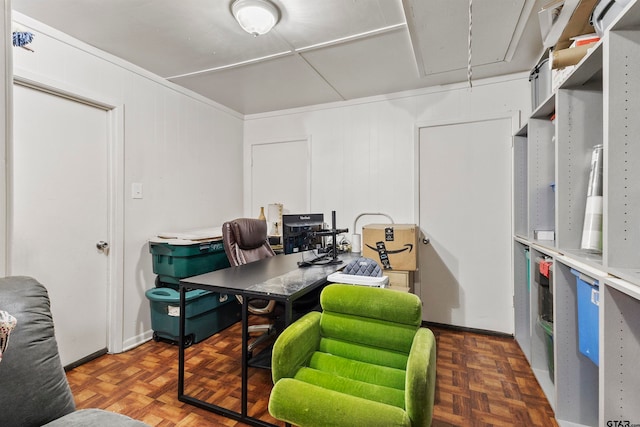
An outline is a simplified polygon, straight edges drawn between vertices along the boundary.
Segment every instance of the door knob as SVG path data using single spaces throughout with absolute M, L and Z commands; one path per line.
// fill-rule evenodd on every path
M 103 241 L 99 241 L 96 245 L 97 249 L 101 251 L 104 251 L 108 249 L 109 248 L 109 244 L 107 242 Z

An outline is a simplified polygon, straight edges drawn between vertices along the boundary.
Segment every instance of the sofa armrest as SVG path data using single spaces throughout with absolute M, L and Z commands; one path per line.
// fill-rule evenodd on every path
M 284 330 L 279 336 L 274 344 L 272 358 L 272 377 L 274 384 L 282 378 L 293 377 L 299 368 L 307 363 L 313 352 L 317 350 L 320 340 L 320 323 L 321 313 L 317 312 L 310 312 L 299 319 Z
M 83 409 L 71 413 L 42 426 L 45 427 L 84 427 L 88 426 L 95 427 L 150 427 L 146 424 L 124 415 L 117 413 L 99 409 Z
M 436 370 L 436 343 L 434 334 L 431 330 L 424 328 L 420 328 L 415 335 L 410 352 L 406 372 L 405 404 L 407 412 L 412 421 L 412 426 L 430 426 L 433 412 L 435 392 Z
M 3 408 L 12 408 L 2 412 L 1 425 L 39 426 L 75 411 L 74 399 L 68 384 L 59 356 L 47 290 L 37 281 L 28 277 L 0 277 L 0 307 L 13 315 L 17 320 L 17 327 L 11 332 L 10 345 L 0 364 L 0 401 Z

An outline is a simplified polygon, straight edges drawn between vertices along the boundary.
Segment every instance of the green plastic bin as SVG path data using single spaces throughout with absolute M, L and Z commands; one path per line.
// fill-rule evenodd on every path
M 553 322 L 550 321 L 543 315 L 538 317 L 538 324 L 544 332 L 546 349 L 547 362 L 550 378 L 553 383 L 554 381 L 554 352 L 553 329 Z
M 150 242 L 149 247 L 153 260 L 153 272 L 158 275 L 159 282 L 166 284 L 178 285 L 181 279 L 206 273 L 230 266 L 222 241 L 211 241 L 187 245 L 175 245 L 167 243 L 158 243 Z
M 222 294 L 198 289 L 186 291 L 185 300 L 185 346 L 199 342 L 232 325 L 241 319 L 241 306 L 233 295 Z M 150 303 L 152 327 L 154 331 L 153 337 L 155 341 L 166 340 L 176 344 L 179 340 L 180 293 L 175 289 L 167 287 L 147 289 L 146 296 Z

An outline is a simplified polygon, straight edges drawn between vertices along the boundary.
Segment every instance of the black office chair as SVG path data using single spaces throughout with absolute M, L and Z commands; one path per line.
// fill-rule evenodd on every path
M 267 233 L 267 224 L 264 220 L 249 218 L 239 218 L 223 224 L 222 229 L 223 245 L 231 266 L 239 266 L 276 255 L 268 242 Z M 251 298 L 248 304 L 248 311 L 253 314 L 270 317 L 275 322 L 280 310 L 276 310 L 276 301 Z M 248 331 L 252 333 L 262 333 L 259 337 L 250 343 L 247 349 L 250 355 L 257 345 L 271 337 L 275 337 L 277 331 L 275 323 L 250 325 Z M 242 303 L 242 297 L 238 295 L 238 300 Z

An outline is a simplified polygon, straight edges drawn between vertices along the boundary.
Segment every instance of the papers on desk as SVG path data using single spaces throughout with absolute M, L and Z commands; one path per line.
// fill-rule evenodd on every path
M 148 240 L 152 243 L 166 243 L 174 245 L 192 245 L 196 243 L 201 243 L 220 240 L 222 239 L 222 234 L 221 227 L 212 227 L 210 228 L 198 229 L 179 232 L 163 232 Z

